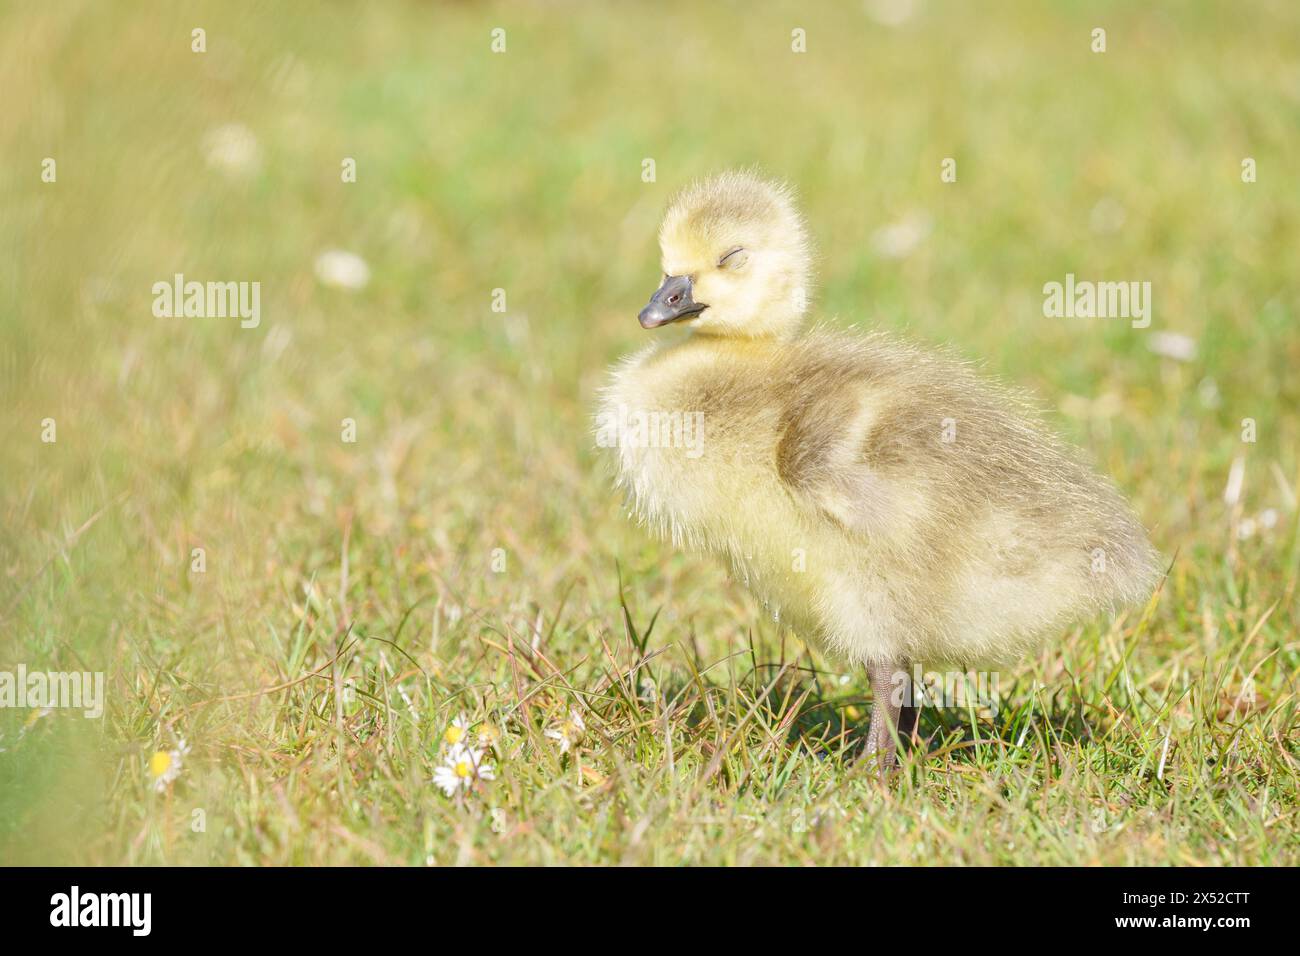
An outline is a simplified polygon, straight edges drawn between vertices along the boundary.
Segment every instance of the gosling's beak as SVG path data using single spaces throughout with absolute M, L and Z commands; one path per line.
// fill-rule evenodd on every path
M 661 285 L 638 315 L 639 324 L 646 329 L 653 329 L 679 320 L 693 318 L 709 306 L 694 302 L 692 295 L 692 284 L 689 276 L 667 276 Z

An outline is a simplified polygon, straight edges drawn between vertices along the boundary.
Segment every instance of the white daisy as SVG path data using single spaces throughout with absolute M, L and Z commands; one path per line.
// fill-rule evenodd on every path
M 260 147 L 254 133 L 247 127 L 238 123 L 230 123 L 211 130 L 204 136 L 202 148 L 206 162 L 212 167 L 233 174 L 245 174 L 256 169 L 260 159 Z
M 461 745 L 455 745 L 447 752 L 444 763 L 435 770 L 432 782 L 442 790 L 449 798 L 459 790 L 469 791 L 475 780 L 495 780 L 495 768 L 483 759 L 484 751 Z
M 1089 226 L 1092 232 L 1104 235 L 1118 233 L 1126 221 L 1126 211 L 1122 204 L 1113 197 L 1107 196 L 1098 201 L 1091 210 L 1089 218 Z
M 878 228 L 872 235 L 871 240 L 877 254 L 883 258 L 897 260 L 905 258 L 917 249 L 928 236 L 931 230 L 931 223 L 929 217 L 923 213 L 911 212 L 895 222 Z
M 571 709 L 568 717 L 553 727 L 549 728 L 544 732 L 546 737 L 557 741 L 561 753 L 567 753 L 573 745 L 580 740 L 585 730 L 585 724 L 581 715 L 576 709 Z
M 656 701 L 658 697 L 658 689 L 653 678 L 647 675 L 640 681 L 639 688 L 639 695 L 641 699 L 652 703 Z
M 864 7 L 867 15 L 880 24 L 891 27 L 901 26 L 915 15 L 920 5 L 919 0 L 866 0 Z
M 1183 362 L 1190 362 L 1196 358 L 1196 340 L 1184 334 L 1173 332 L 1155 332 L 1148 337 L 1147 344 L 1150 351 L 1160 356 Z
M 370 277 L 370 268 L 363 258 L 353 253 L 341 250 L 328 250 L 318 255 L 314 265 L 315 274 L 321 283 L 329 287 L 354 291 L 362 289 L 368 284 Z
M 175 747 L 169 751 L 157 751 L 149 759 L 147 769 L 148 776 L 156 792 L 162 792 L 179 777 L 183 766 L 183 759 L 190 750 L 182 738 Z
M 494 749 L 501 740 L 501 730 L 493 724 L 485 723 L 481 725 L 476 734 L 479 745 L 485 749 Z
M 463 715 L 457 715 L 446 729 L 443 735 L 443 741 L 453 748 L 463 744 L 468 732 L 469 726 Z

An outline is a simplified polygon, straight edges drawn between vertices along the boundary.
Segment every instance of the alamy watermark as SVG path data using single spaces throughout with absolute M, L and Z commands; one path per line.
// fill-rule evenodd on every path
M 998 690 L 1000 673 L 981 671 L 957 671 L 949 672 L 923 671 L 919 665 L 915 665 L 911 674 L 901 671 L 895 673 L 892 680 L 891 703 L 897 706 L 909 706 L 942 709 L 952 708 L 965 709 L 969 707 L 997 712 L 1000 700 Z
M 81 891 L 79 885 L 72 885 L 68 893 L 55 893 L 50 899 L 51 910 L 49 921 L 52 927 L 123 927 L 131 929 L 133 935 L 138 937 L 150 935 L 152 894 L 147 892 L 98 893 Z
M 205 318 L 239 317 L 241 328 L 257 328 L 261 318 L 259 281 L 186 281 L 183 273 L 176 273 L 171 282 L 156 281 L 151 288 L 154 298 L 152 310 L 154 316 L 160 318 L 192 317 Z
M 703 455 L 704 427 L 704 413 L 687 411 L 630 410 L 625 404 L 619 404 L 615 409 L 599 412 L 596 421 L 596 444 L 602 448 L 680 448 L 685 450 L 685 458 L 696 459 Z
M 0 708 L 58 708 L 81 709 L 85 718 L 98 719 L 104 714 L 104 672 L 78 672 L 28 671 L 25 665 L 20 664 L 14 672 L 0 670 Z
M 1151 324 L 1152 297 L 1150 281 L 1128 281 L 1096 282 L 1085 280 L 1076 281 L 1074 274 L 1068 273 L 1064 283 L 1054 281 L 1046 283 L 1042 289 L 1044 297 L 1043 316 L 1050 318 L 1129 318 L 1133 328 L 1145 329 Z

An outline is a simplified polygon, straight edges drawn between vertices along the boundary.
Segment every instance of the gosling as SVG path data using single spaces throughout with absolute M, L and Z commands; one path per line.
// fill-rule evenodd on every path
M 874 702 L 865 750 L 884 772 L 893 767 L 898 740 L 911 734 L 916 710 L 907 676 L 913 665 L 999 666 L 1023 657 L 1079 617 L 1146 601 L 1161 574 L 1145 531 L 1116 490 L 1052 435 L 1023 398 L 979 379 L 965 364 L 880 334 L 856 335 L 821 328 L 803 332 L 812 265 L 805 227 L 788 188 L 746 172 L 729 172 L 686 188 L 669 207 L 659 233 L 664 279 L 637 318 L 644 329 L 678 328 L 686 333 L 657 341 L 614 367 L 597 415 L 598 444 L 615 447 L 617 475 L 636 519 L 675 545 L 720 555 L 782 624 L 868 672 Z

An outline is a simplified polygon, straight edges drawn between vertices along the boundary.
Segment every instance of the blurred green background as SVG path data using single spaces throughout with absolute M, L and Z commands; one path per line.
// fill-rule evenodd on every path
M 1116 478 L 1175 565 L 1154 620 L 1134 656 L 1163 691 L 1208 668 L 1265 685 L 1284 713 L 1256 735 L 1261 761 L 1292 778 L 1268 783 L 1284 828 L 1294 827 L 1296 514 L 1300 393 L 1297 150 L 1300 146 L 1300 9 L 1293 2 L 972 4 L 893 0 L 822 4 L 0 3 L 0 546 L 0 665 L 107 671 L 110 709 L 102 722 L 0 711 L 0 858 L 7 862 L 676 861 L 802 860 L 787 838 L 737 844 L 734 820 L 703 827 L 694 854 L 681 849 L 677 803 L 636 835 L 638 794 L 673 794 L 672 783 L 629 776 L 594 799 L 566 763 L 497 785 L 528 830 L 503 850 L 486 820 L 439 805 L 420 748 L 458 708 L 490 715 L 518 690 L 511 661 L 490 649 L 544 621 L 553 654 L 598 681 L 602 635 L 622 633 L 617 562 L 638 621 L 664 606 L 651 648 L 682 641 L 708 662 L 777 636 L 719 568 L 651 541 L 625 520 L 589 436 L 593 397 L 610 362 L 647 341 L 634 317 L 660 276 L 654 230 L 670 194 L 695 176 L 752 163 L 798 189 L 818 249 L 819 317 L 947 345 L 1042 399 L 1054 424 Z M 332 660 L 348 629 L 397 641 L 430 678 L 418 719 L 375 765 L 316 733 L 342 734 L 328 708 L 299 689 L 230 706 L 200 703 L 294 680 Z M 943 798 L 970 842 L 942 852 L 920 829 L 899 831 L 939 862 L 1176 861 L 1174 847 L 1081 830 L 1084 850 L 1034 831 L 1013 852 L 987 842 L 960 781 Z M 1152 283 L 1154 322 L 1143 331 L 1120 319 L 1044 319 L 1041 288 L 1066 276 Z M 180 272 L 188 279 L 261 282 L 261 325 L 250 330 L 231 318 L 155 318 L 151 286 Z M 1265 829 L 1223 848 L 1209 804 L 1192 823 L 1196 858 L 1255 861 L 1294 843 Z M 173 807 L 146 786 L 144 759 L 183 734 L 193 749 Z M 353 289 L 319 261 L 331 249 L 361 258 L 369 279 Z M 820 858 L 854 862 L 887 849 L 832 836 Z M 603 779 L 634 757 L 613 735 L 591 760 Z M 1221 495 L 1233 459 L 1244 459 L 1245 496 L 1229 507 Z M 1081 661 L 1102 660 L 1106 630 L 1077 632 Z M 186 843 L 191 806 L 210 807 L 208 840 Z M 1069 796 L 1082 820 L 1111 796 L 1081 791 Z M 1067 680 L 1048 656 L 1034 679 Z M 533 799 L 526 792 L 564 784 L 573 794 Z M 940 182 L 944 158 L 957 159 L 958 182 Z M 1258 422 L 1258 442 L 1241 442 L 1243 418 Z M 1093 28 L 1107 29 L 1107 52 L 1091 52 Z M 1243 158 L 1255 159 L 1259 181 L 1242 183 Z M 505 574 L 490 572 L 494 548 L 509 556 Z M 356 183 L 340 181 L 344 158 L 356 159 Z M 57 442 L 40 441 L 45 418 L 56 420 Z M 206 53 L 191 51 L 193 29 L 206 30 Z M 806 30 L 806 53 L 792 52 L 792 30 Z M 356 443 L 339 438 L 345 418 L 357 422 Z M 57 181 L 42 182 L 44 158 L 57 161 Z M 491 52 L 493 29 L 505 29 L 505 53 Z M 375 642 L 356 667 L 379 667 Z

